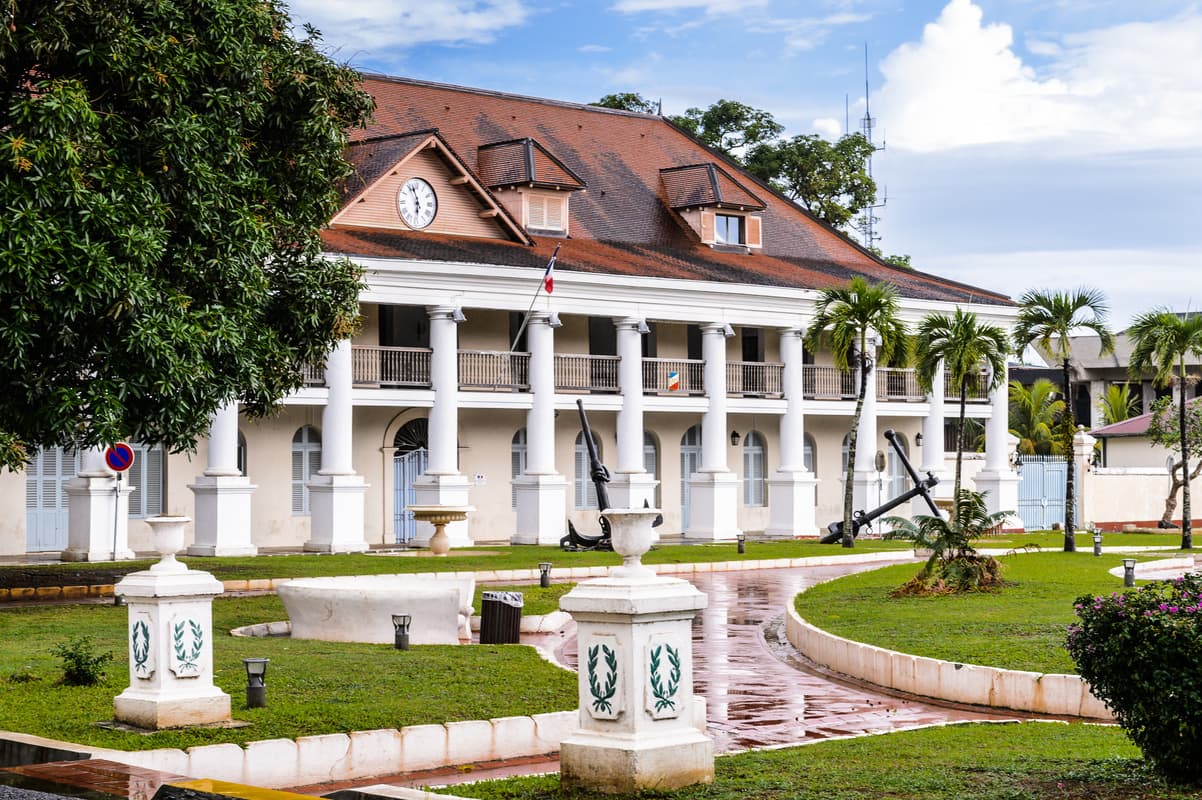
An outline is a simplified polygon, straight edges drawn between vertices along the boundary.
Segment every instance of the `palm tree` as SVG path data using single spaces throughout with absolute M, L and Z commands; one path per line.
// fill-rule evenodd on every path
M 1064 551 L 1075 552 L 1075 459 L 1071 442 L 1076 430 L 1072 398 L 1070 337 L 1083 329 L 1091 331 L 1099 338 L 1100 354 L 1113 352 L 1114 337 L 1104 321 L 1109 308 L 1103 293 L 1094 289 L 1081 288 L 1071 291 L 1031 290 L 1020 297 L 1018 323 L 1012 335 L 1019 356 L 1028 346 L 1035 344 L 1059 361 L 1062 372 L 1062 383 L 1066 405 L 1062 416 L 1064 443 L 1067 464 L 1066 477 L 1065 528 Z
M 959 413 L 956 432 L 956 456 L 952 498 L 960 498 L 966 409 L 969 385 L 976 382 L 983 368 L 987 370 L 989 392 L 998 387 L 1006 375 L 1006 357 L 1010 349 L 1009 340 L 1004 330 L 997 326 L 980 323 L 976 314 L 957 308 L 952 316 L 932 313 L 925 316 L 920 322 L 914 344 L 916 375 L 923 392 L 943 391 L 943 386 L 933 386 L 938 369 L 941 363 L 951 384 L 959 389 Z
M 1057 419 L 1064 413 L 1065 401 L 1057 396 L 1058 390 L 1054 383 L 1045 378 L 1038 378 L 1029 389 L 1016 380 L 1009 382 L 1009 432 L 1019 439 L 1018 453 L 1029 455 L 1063 455 L 1064 450 L 1062 441 L 1054 432 Z
M 849 548 L 854 546 L 853 511 L 853 483 L 858 430 L 867 386 L 873 369 L 873 357 L 870 347 L 870 336 L 874 333 L 879 339 L 879 360 L 884 363 L 904 362 L 908 354 L 908 337 L 898 314 L 898 299 L 894 287 L 884 283 L 870 284 L 861 277 L 855 277 L 845 286 L 823 290 L 815 308 L 816 313 L 806 334 L 806 346 L 813 351 L 824 345 L 829 346 L 835 367 L 848 372 L 854 362 L 860 377 L 856 404 L 848 440 L 848 457 L 845 476 L 842 545 Z
M 1102 414 L 1104 424 L 1108 425 L 1127 420 L 1136 415 L 1139 399 L 1130 392 L 1130 384 L 1125 383 L 1121 384 L 1112 384 L 1106 387 L 1105 392 L 1098 398 L 1101 404 Z
M 1148 369 L 1154 371 L 1154 380 L 1161 385 L 1168 385 L 1174 378 L 1173 367 L 1178 366 L 1177 378 L 1179 383 L 1178 418 L 1183 475 L 1189 475 L 1189 462 L 1186 408 L 1186 391 L 1187 379 L 1185 359 L 1188 354 L 1202 355 L 1202 315 L 1192 314 L 1180 316 L 1166 309 L 1158 309 L 1139 315 L 1128 330 L 1128 334 L 1134 345 L 1129 368 L 1134 379 Z M 1186 480 L 1182 488 L 1182 549 L 1192 549 L 1192 536 L 1190 482 Z

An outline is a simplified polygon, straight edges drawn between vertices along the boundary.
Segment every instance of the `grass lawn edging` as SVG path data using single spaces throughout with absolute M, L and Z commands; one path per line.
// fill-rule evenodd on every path
M 960 703 L 1054 715 L 1113 721 L 1113 716 L 1102 701 L 1093 696 L 1087 683 L 1077 675 L 1037 673 L 958 663 L 898 652 L 836 636 L 807 622 L 796 610 L 791 598 L 786 607 L 786 637 L 797 650 L 816 663 L 843 674 L 906 693 Z

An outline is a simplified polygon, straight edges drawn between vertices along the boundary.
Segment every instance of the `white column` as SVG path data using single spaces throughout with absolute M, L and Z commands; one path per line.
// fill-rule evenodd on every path
M 425 474 L 413 483 L 417 505 L 468 506 L 470 484 L 458 468 L 458 347 L 457 324 L 465 320 L 461 310 L 452 306 L 429 307 L 430 322 L 432 407 L 428 419 L 428 438 L 429 458 Z M 452 547 L 471 546 L 468 521 L 447 524 L 446 531 Z M 435 531 L 429 523 L 418 523 L 414 542 L 425 546 Z
M 738 535 L 739 482 L 737 476 L 729 471 L 727 464 L 726 363 L 726 338 L 733 335 L 728 324 L 713 323 L 701 326 L 707 408 L 702 421 L 702 453 L 700 470 L 690 478 L 690 525 L 683 535 L 691 539 L 730 540 Z
M 332 553 L 365 551 L 369 548 L 365 538 L 364 507 L 367 485 L 362 477 L 354 472 L 352 461 L 353 448 L 352 401 L 353 382 L 351 345 L 349 340 L 342 340 L 331 350 L 326 363 L 327 403 L 322 416 L 322 449 L 321 470 L 309 481 L 311 520 L 311 534 L 303 549 L 307 551 Z
M 61 560 L 71 562 L 121 560 L 134 559 L 136 554 L 128 546 L 128 499 L 133 490 L 126 481 L 118 481 L 115 475 L 104 464 L 104 448 L 99 447 L 83 451 L 79 475 L 63 484 L 68 497 L 68 548 L 61 553 Z
M 620 358 L 618 370 L 618 381 L 622 404 L 617 414 L 616 426 L 617 448 L 616 470 L 609 487 L 609 498 L 612 508 L 640 508 L 654 500 L 655 478 L 645 472 L 643 460 L 644 421 L 643 408 L 642 329 L 646 330 L 644 321 L 636 318 L 616 319 L 617 354 Z
M 209 433 L 207 468 L 189 487 L 195 496 L 195 534 L 193 543 L 186 552 L 192 556 L 237 556 L 258 554 L 251 535 L 251 495 L 256 487 L 239 470 L 237 464 L 238 406 L 236 401 L 229 401 L 214 412 Z
M 928 412 L 922 423 L 921 465 L 919 469 L 920 477 L 924 473 L 931 473 L 941 481 L 931 491 L 932 496 L 950 498 L 953 489 L 950 474 L 946 467 L 944 441 L 946 397 L 944 364 L 940 362 L 934 375 L 932 391 L 927 397 Z M 930 508 L 922 498 L 915 498 L 911 504 L 912 514 L 931 514 Z
M 1105 424 L 1102 400 L 1106 392 L 1106 382 L 1103 380 L 1093 380 L 1089 382 L 1090 398 L 1089 408 L 1091 412 L 1090 427 L 1093 428 L 1099 427 Z
M 559 326 L 558 318 L 544 311 L 531 314 L 527 328 L 527 340 L 530 351 L 529 376 L 532 405 L 527 414 L 527 457 L 525 474 L 516 479 L 517 515 L 515 534 L 511 541 L 515 544 L 557 544 L 566 532 L 566 502 L 568 482 L 565 477 L 557 473 L 555 465 L 555 431 L 554 328 Z
M 868 378 L 857 436 L 856 451 L 854 455 L 853 510 L 870 510 L 880 505 L 879 499 L 883 499 L 881 481 L 884 476 L 875 469 L 875 456 L 882 443 L 877 436 L 877 377 L 876 360 L 878 343 L 876 333 L 870 330 L 868 340 L 869 354 L 875 365 Z M 854 369 L 858 389 L 862 374 L 858 366 L 859 358 L 857 353 Z
M 818 532 L 815 520 L 816 478 L 804 465 L 805 412 L 803 374 L 804 369 L 803 344 L 804 331 L 796 326 L 780 331 L 780 352 L 783 365 L 782 387 L 787 409 L 780 421 L 780 463 L 775 473 L 769 480 L 769 522 L 765 534 L 770 537 L 789 538 L 797 536 L 816 536 Z
M 1010 458 L 1018 440 L 1008 433 L 1008 368 L 998 385 L 990 393 L 990 409 L 991 415 L 986 424 L 986 450 L 985 467 L 975 476 L 974 481 L 977 491 L 986 492 L 986 506 L 990 512 L 1007 511 L 1012 513 L 1004 524 L 1005 529 L 1023 530 L 1023 523 L 1017 515 L 1019 476 L 1011 469 Z

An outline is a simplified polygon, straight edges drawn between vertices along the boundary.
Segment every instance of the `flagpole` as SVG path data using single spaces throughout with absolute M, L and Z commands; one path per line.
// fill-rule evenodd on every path
M 509 349 L 510 354 L 516 351 L 516 346 L 526 328 L 531 315 L 540 293 L 545 289 L 545 282 L 541 280 L 531 301 L 530 305 L 514 338 Z M 556 260 L 560 247 L 561 243 L 557 243 L 554 251 L 548 264 L 552 263 Z M 548 305 L 550 298 L 548 294 Z

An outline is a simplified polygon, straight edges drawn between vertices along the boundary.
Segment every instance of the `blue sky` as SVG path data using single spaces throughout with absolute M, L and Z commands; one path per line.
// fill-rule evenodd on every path
M 1109 295 L 1115 327 L 1155 305 L 1181 310 L 1202 308 L 1202 12 L 1197 4 L 1156 0 L 957 0 L 905 3 L 895 0 L 603 0 L 293 0 L 292 15 L 321 29 L 329 54 L 362 70 L 579 102 L 590 102 L 610 92 L 634 91 L 661 101 L 668 115 L 728 97 L 771 112 L 793 134 L 818 132 L 829 137 L 843 133 L 846 103 L 853 130 L 864 113 L 864 49 L 867 44 L 871 111 L 878 121 L 874 173 L 889 195 L 877 226 L 884 252 L 909 254 L 918 268 L 1017 296 L 1029 288 L 1099 287 Z

